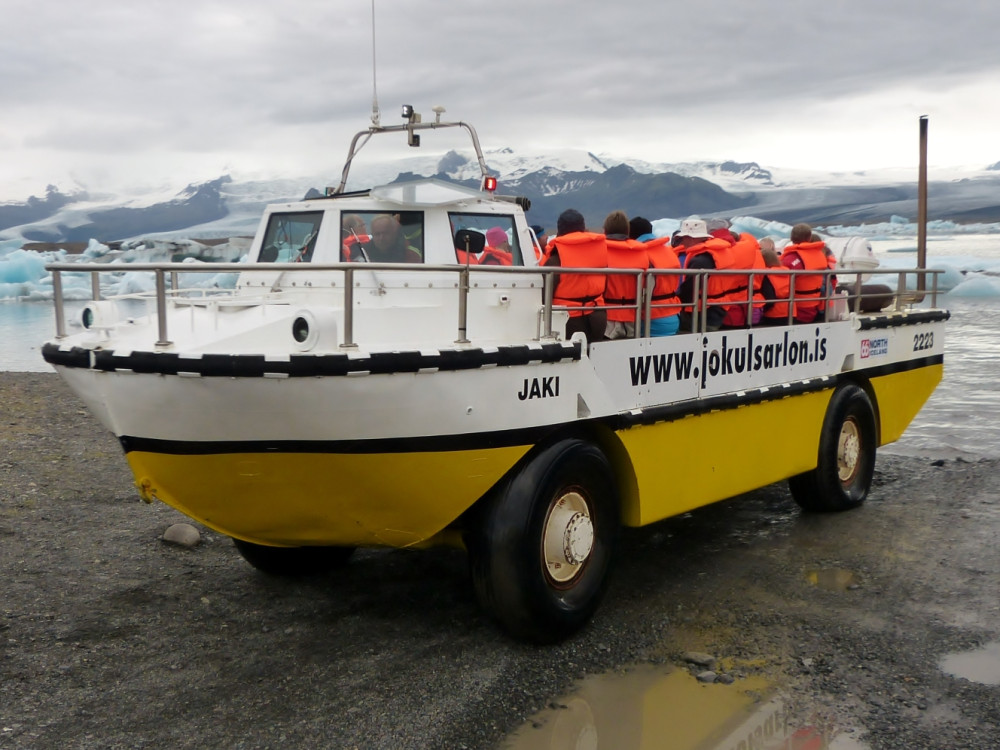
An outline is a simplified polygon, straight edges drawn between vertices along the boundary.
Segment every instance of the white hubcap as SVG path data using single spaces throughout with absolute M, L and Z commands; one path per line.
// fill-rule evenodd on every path
M 594 543 L 594 530 L 589 508 L 585 500 L 579 493 L 571 492 L 564 495 L 550 508 L 543 530 L 543 555 L 548 574 L 556 583 L 566 583 L 576 576 L 591 554 Z
M 845 485 L 853 481 L 858 469 L 861 452 L 861 441 L 858 426 L 853 420 L 846 420 L 842 426 L 838 443 L 838 473 L 840 481 Z

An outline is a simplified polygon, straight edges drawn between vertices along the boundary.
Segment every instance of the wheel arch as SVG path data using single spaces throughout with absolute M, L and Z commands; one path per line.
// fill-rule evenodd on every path
M 629 513 L 637 514 L 639 501 L 638 483 L 630 456 L 614 430 L 599 421 L 567 425 L 556 430 L 534 445 L 488 490 L 458 519 L 458 525 L 465 527 L 492 495 L 497 492 L 540 453 L 556 443 L 566 440 L 577 439 L 597 446 L 607 458 L 613 472 L 619 495 L 619 520 L 623 522 Z
M 882 446 L 882 432 L 881 415 L 879 403 L 876 392 L 870 380 L 859 373 L 855 373 L 842 379 L 841 384 L 848 383 L 856 385 L 862 389 L 867 395 L 872 406 L 875 420 L 876 440 L 876 445 Z

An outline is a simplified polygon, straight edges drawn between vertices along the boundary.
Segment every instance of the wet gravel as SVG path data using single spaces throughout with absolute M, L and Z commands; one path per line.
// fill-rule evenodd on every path
M 942 656 L 1000 640 L 1000 481 L 997 461 L 942 461 L 881 455 L 870 501 L 859 511 L 823 516 L 801 514 L 781 484 L 640 530 L 627 530 L 608 596 L 590 627 L 565 644 L 542 648 L 512 642 L 477 609 L 462 552 L 365 550 L 335 575 L 288 581 L 260 575 L 241 559 L 228 539 L 201 527 L 201 544 L 189 549 L 160 539 L 169 525 L 188 520 L 166 506 L 140 503 L 120 449 L 55 375 L 0 372 L 0 748 L 266 748 L 289 747 L 388 748 L 490 748 L 583 676 L 638 663 L 684 665 L 688 651 L 753 663 L 792 701 L 795 712 L 856 730 L 868 748 L 992 749 L 1000 745 L 1000 688 L 948 675 L 937 666 Z M 813 585 L 817 571 L 849 571 L 852 582 L 843 587 Z

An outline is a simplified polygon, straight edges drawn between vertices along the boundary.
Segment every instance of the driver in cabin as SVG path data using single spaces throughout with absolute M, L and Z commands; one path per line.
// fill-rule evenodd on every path
M 368 259 L 373 262 L 422 263 L 422 258 L 418 250 L 408 242 L 397 217 L 385 213 L 373 219 L 371 223 L 371 230 L 372 241 L 367 247 Z

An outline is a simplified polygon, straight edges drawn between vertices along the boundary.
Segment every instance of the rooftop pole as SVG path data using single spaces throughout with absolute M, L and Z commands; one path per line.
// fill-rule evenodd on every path
M 919 162 L 918 189 L 918 229 L 917 252 L 917 268 L 922 269 L 926 268 L 927 216 L 927 152 L 928 118 L 925 114 L 919 118 L 920 129 L 919 144 L 920 151 Z M 927 288 L 924 274 L 917 274 L 917 291 L 923 291 Z

